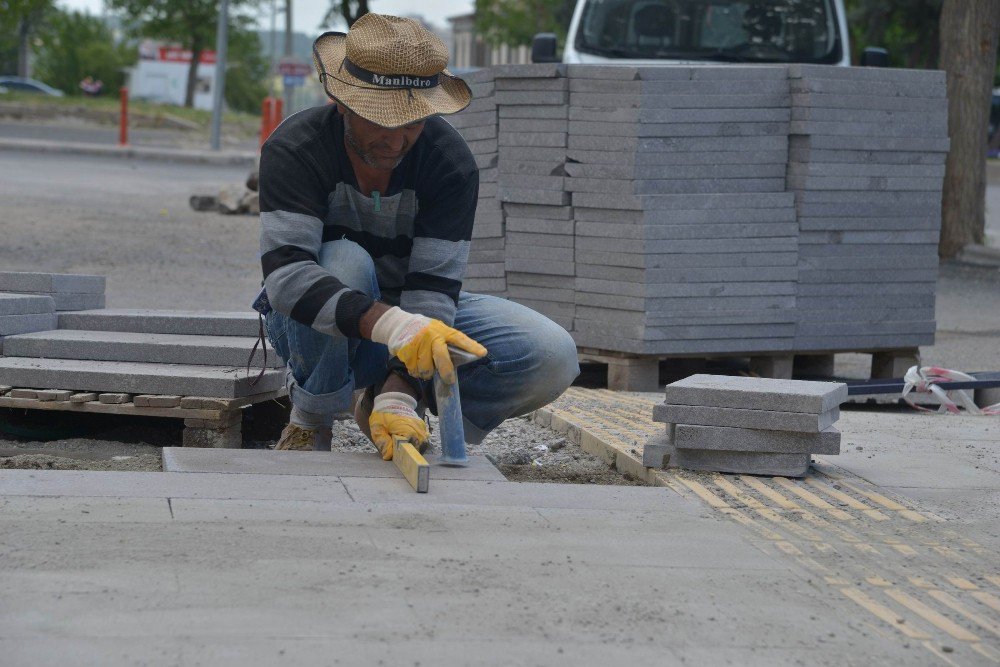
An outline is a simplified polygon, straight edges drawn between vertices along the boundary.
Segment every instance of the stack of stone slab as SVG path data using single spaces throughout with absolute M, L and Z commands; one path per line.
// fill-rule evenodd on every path
M 847 385 L 842 383 L 783 380 L 698 374 L 666 386 L 665 403 L 654 407 L 652 420 L 666 424 L 666 433 L 646 445 L 643 455 L 644 464 L 651 467 L 670 466 L 702 471 L 802 477 L 807 473 L 811 454 L 839 454 L 841 435 L 833 425 L 839 417 L 839 406 L 847 397 Z
M 469 291 L 503 296 L 506 292 L 506 284 L 504 262 L 505 239 L 502 207 L 497 196 L 498 122 L 495 90 L 492 69 L 482 69 L 463 77 L 471 89 L 473 100 L 465 110 L 448 118 L 449 122 L 462 134 L 474 155 L 479 171 L 479 198 L 463 289 Z
M 731 66 L 649 68 L 570 66 L 569 134 L 566 170 L 576 223 L 576 340 L 589 347 L 640 353 L 699 353 L 738 346 L 745 351 L 790 349 L 794 330 L 797 229 L 792 195 L 784 192 L 789 124 L 789 97 L 786 67 Z
M 130 394 L 238 398 L 280 390 L 284 383 L 283 363 L 272 350 L 268 355 L 265 372 L 256 383 L 251 384 L 264 362 L 259 349 L 247 370 L 248 360 L 259 330 L 256 313 L 242 313 L 129 310 L 101 310 L 59 313 L 58 329 L 10 336 L 4 339 L 4 356 L 0 358 L 0 384 L 23 388 L 52 389 Z
M 62 274 L 27 272 L 0 272 L 0 339 L 6 336 L 56 328 L 56 312 L 81 309 L 104 308 L 106 279 L 102 276 L 77 274 Z
M 564 168 L 568 134 L 568 83 L 564 67 L 554 64 L 540 65 L 508 65 L 494 68 L 499 116 L 500 198 L 504 208 L 507 229 L 506 270 L 509 298 L 547 316 L 568 330 L 572 329 L 575 312 L 573 283 L 574 277 L 573 219 L 569 193 L 565 186 Z
M 854 347 L 911 347 L 933 343 L 935 294 L 941 214 L 941 187 L 948 148 L 945 72 L 791 65 L 789 71 L 792 99 L 792 120 L 787 187 L 795 194 L 800 228 L 795 348 L 800 350 Z

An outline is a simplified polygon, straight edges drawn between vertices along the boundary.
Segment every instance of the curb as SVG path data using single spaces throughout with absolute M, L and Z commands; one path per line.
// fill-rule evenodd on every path
M 224 166 L 253 166 L 256 162 L 257 156 L 256 152 L 240 151 L 211 151 L 139 146 L 130 146 L 122 147 L 115 145 L 74 142 L 60 142 L 52 141 L 0 138 L 0 151 L 24 151 L 55 154 L 85 155 L 156 161 L 161 161 Z

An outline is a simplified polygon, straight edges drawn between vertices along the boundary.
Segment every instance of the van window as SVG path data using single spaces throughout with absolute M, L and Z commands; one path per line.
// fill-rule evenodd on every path
M 610 57 L 645 59 L 695 60 L 701 59 L 729 62 L 791 62 L 836 63 L 841 57 L 838 20 L 831 0 L 587 0 L 576 36 L 575 48 L 580 51 Z

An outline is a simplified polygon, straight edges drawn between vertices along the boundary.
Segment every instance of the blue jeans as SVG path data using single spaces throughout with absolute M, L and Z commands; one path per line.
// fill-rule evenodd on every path
M 457 368 L 467 442 L 477 444 L 505 419 L 529 413 L 557 399 L 579 373 L 575 343 L 565 330 L 542 315 L 522 305 L 497 297 L 461 292 L 454 327 L 488 348 L 488 356 Z M 329 417 L 331 423 L 335 415 L 350 410 L 352 391 L 379 383 L 384 379 L 389 355 L 386 346 L 368 340 L 326 335 L 272 310 L 265 319 L 269 341 L 287 365 L 286 383 L 292 404 L 301 410 Z M 321 266 L 347 285 L 380 299 L 374 263 L 368 253 L 355 242 L 343 239 L 323 244 L 318 260 Z

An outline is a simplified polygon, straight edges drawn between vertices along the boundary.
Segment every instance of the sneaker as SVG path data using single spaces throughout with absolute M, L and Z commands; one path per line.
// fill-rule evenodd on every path
M 284 429 L 274 449 L 285 451 L 291 450 L 298 451 L 312 451 L 314 447 L 314 443 L 318 430 L 306 429 L 290 423 Z

